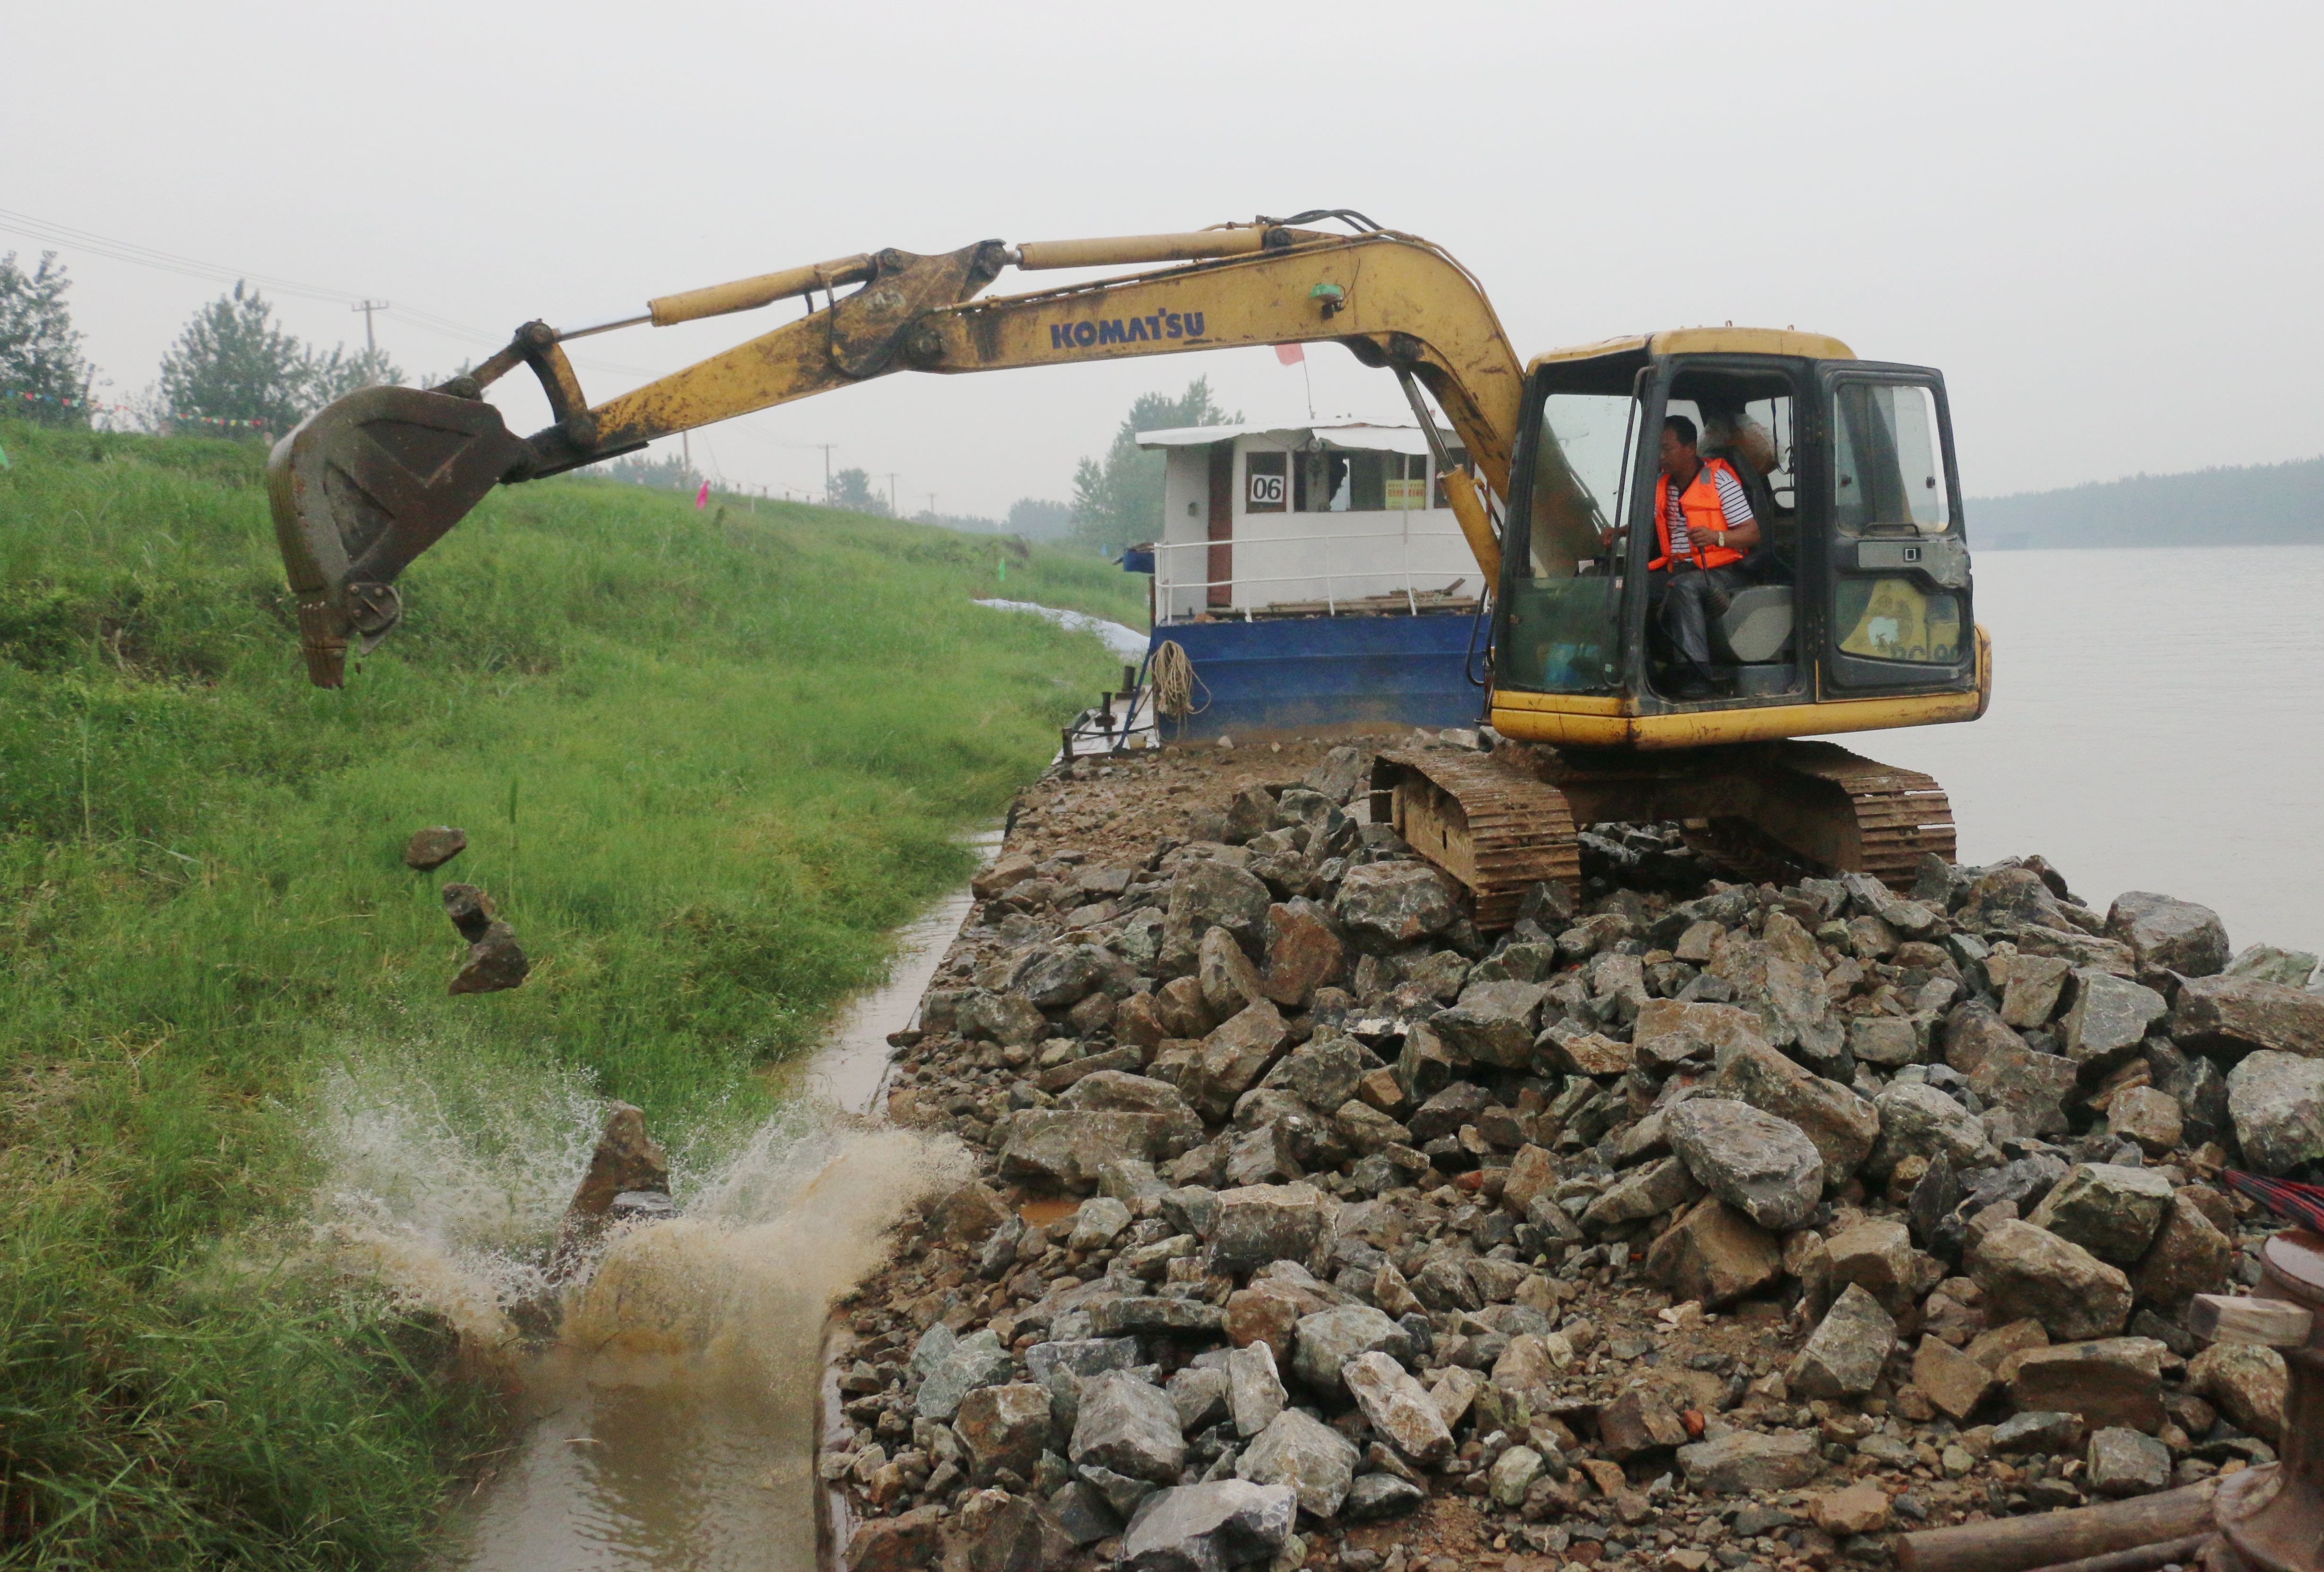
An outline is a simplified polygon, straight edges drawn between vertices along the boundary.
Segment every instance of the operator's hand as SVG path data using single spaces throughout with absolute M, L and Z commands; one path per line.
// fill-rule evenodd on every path
M 1718 546 L 1720 531 L 1708 527 L 1689 525 L 1687 534 L 1697 554 Z

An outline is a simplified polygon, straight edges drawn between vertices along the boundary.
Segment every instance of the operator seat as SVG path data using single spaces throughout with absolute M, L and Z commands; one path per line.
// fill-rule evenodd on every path
M 1709 636 L 1714 655 L 1742 667 L 1781 666 L 1785 668 L 1779 681 L 1775 673 L 1765 673 L 1765 681 L 1788 685 L 1794 620 L 1794 593 L 1792 564 L 1770 543 L 1753 551 L 1739 566 L 1757 583 L 1732 593 L 1726 610 L 1710 621 Z M 1707 455 L 1725 459 L 1734 468 L 1765 533 L 1772 538 L 1783 517 L 1765 474 L 1740 447 L 1723 444 L 1704 449 Z M 1755 686 L 1747 672 L 1742 686 L 1748 690 Z

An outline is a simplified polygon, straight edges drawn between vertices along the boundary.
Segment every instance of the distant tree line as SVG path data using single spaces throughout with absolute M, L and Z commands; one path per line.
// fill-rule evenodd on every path
M 239 281 L 230 290 L 198 309 L 161 360 L 157 382 L 134 407 L 147 426 L 161 430 L 182 423 L 255 437 L 280 435 L 331 400 L 363 387 L 404 382 L 403 372 L 383 350 L 311 347 L 274 323 L 272 306 L 256 290 Z M 83 336 L 74 327 L 66 298 L 71 284 L 67 270 L 51 251 L 27 269 L 12 251 L 0 255 L 0 408 L 18 417 L 52 424 L 86 425 L 92 419 L 95 371 L 82 353 Z
M 1966 501 L 1965 510 L 1972 547 L 2045 548 L 2324 543 L 2324 456 L 2270 465 L 2221 467 L 2169 475 L 2140 475 L 2045 492 Z
M 1204 377 L 1196 377 L 1176 399 L 1157 391 L 1140 396 L 1132 405 L 1102 459 L 1085 457 L 1077 464 L 1071 512 L 1073 537 L 1111 556 L 1129 545 L 1152 540 L 1161 534 L 1166 458 L 1161 453 L 1139 449 L 1135 439 L 1141 431 L 1240 423 L 1240 413 L 1227 413 L 1217 406 Z

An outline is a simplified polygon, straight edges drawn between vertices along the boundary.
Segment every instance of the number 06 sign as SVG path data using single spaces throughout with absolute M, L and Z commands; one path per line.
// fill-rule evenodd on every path
M 1248 475 L 1248 503 L 1254 506 L 1280 508 L 1285 503 L 1286 477 L 1281 474 L 1252 473 Z

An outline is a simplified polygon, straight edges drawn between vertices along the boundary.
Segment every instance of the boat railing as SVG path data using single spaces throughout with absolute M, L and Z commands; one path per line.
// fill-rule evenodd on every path
M 1388 594 L 1403 593 L 1409 612 L 1418 615 L 1418 599 L 1412 584 L 1411 544 L 1415 538 L 1462 539 L 1458 529 L 1415 529 L 1409 527 L 1392 530 L 1323 532 L 1226 539 L 1154 543 L 1157 602 L 1165 621 L 1173 618 L 1169 597 L 1185 592 L 1226 589 L 1231 601 L 1234 590 L 1272 584 L 1323 582 L 1326 615 L 1339 615 L 1342 602 L 1379 599 L 1342 594 L 1341 581 L 1393 580 L 1401 582 Z M 1167 553 L 1193 550 L 1212 551 L 1222 547 L 1254 551 L 1277 546 L 1308 542 L 1397 542 L 1402 548 L 1399 566 L 1378 569 L 1347 569 L 1319 563 L 1297 573 L 1269 575 L 1234 575 L 1225 578 L 1194 580 L 1176 577 L 1169 572 Z M 1264 602 L 1216 609 L 1240 611 L 1247 621 L 1268 606 Z

